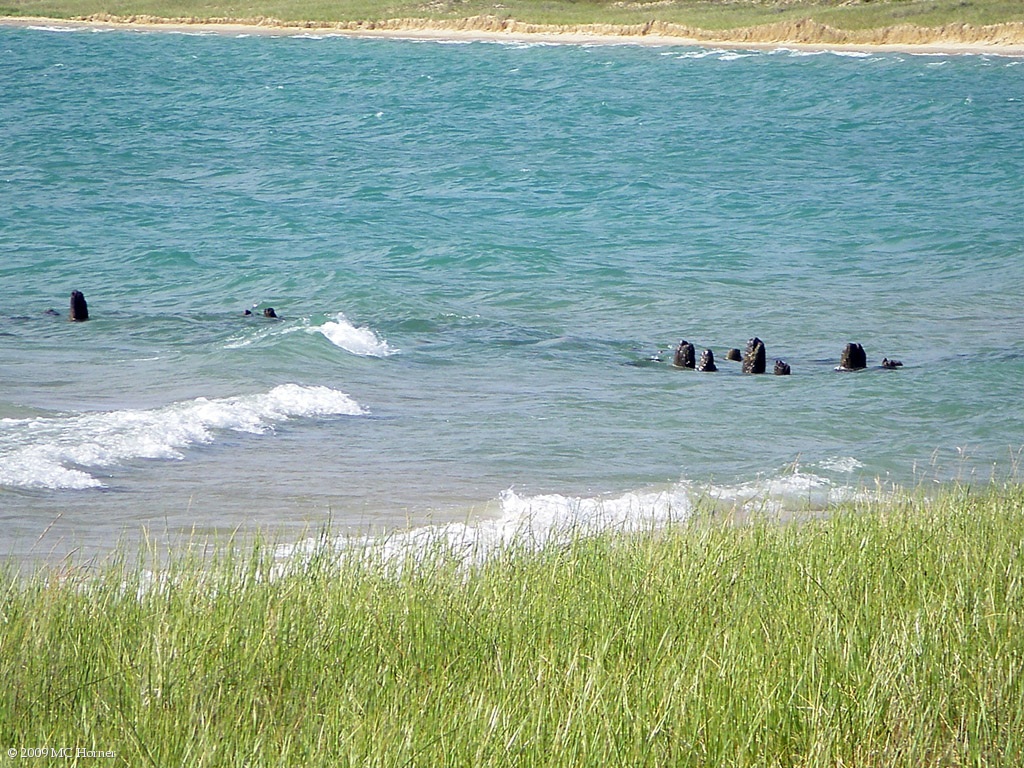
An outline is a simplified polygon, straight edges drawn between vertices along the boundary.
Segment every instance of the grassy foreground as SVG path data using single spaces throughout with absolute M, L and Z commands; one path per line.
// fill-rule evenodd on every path
M 276 578 L 269 550 L 257 546 L 243 554 L 173 557 L 158 588 L 148 583 L 144 567 L 115 564 L 98 573 L 73 569 L 30 577 L 7 575 L 0 585 L 0 762 L 9 749 L 74 747 L 117 753 L 107 765 L 556 766 L 820 766 L 1021 765 L 1024 744 L 1024 487 L 995 486 L 977 493 L 954 487 L 930 503 L 916 497 L 839 509 L 828 519 L 803 523 L 727 525 L 705 520 L 638 535 L 609 534 L 535 551 L 506 551 L 467 571 L 440 548 L 418 566 L 392 570 L 371 554 L 339 562 L 327 549 Z M 96 765 L 96 758 L 59 759 L 52 764 Z

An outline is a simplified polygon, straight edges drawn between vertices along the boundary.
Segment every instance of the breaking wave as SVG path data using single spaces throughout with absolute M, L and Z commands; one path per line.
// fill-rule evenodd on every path
M 386 357 L 396 353 L 400 351 L 390 346 L 385 339 L 381 338 L 371 329 L 365 326 L 357 327 L 347 320 L 344 314 L 339 312 L 333 319 L 322 325 L 306 329 L 310 332 L 322 334 L 334 345 L 356 355 L 374 357 Z
M 858 497 L 861 493 L 849 486 L 833 484 L 829 479 L 797 469 L 778 476 L 729 486 L 697 485 L 682 481 L 662 490 L 633 491 L 613 496 L 582 497 L 553 494 L 522 496 L 510 488 L 499 495 L 497 515 L 472 522 L 424 526 L 389 534 L 386 538 L 344 537 L 333 543 L 341 553 L 356 552 L 399 567 L 409 559 L 416 561 L 439 548 L 465 565 L 476 565 L 513 546 L 535 551 L 550 543 L 564 543 L 574 538 L 608 532 L 634 532 L 655 529 L 690 518 L 699 502 L 704 501 L 740 517 L 751 514 L 786 515 L 788 511 L 825 509 L 828 505 Z M 278 554 L 286 563 L 294 555 L 301 557 L 315 552 L 323 542 L 310 540 L 278 548 Z
M 292 419 L 364 414 L 365 410 L 344 392 L 325 387 L 284 384 L 264 393 L 213 399 L 202 397 L 149 410 L 122 410 L 41 418 L 0 420 L 0 486 L 23 488 L 66 489 L 100 488 L 104 485 L 90 470 L 114 466 L 135 459 L 182 459 L 182 450 L 192 445 L 214 442 L 218 430 L 262 434 L 272 430 L 274 424 Z

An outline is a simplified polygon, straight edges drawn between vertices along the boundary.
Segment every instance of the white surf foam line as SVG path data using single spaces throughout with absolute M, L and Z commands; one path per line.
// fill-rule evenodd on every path
M 592 535 L 606 531 L 625 532 L 647 530 L 688 518 L 692 511 L 688 489 L 681 484 L 664 491 L 631 492 L 612 497 L 574 497 L 555 494 L 522 497 L 511 488 L 499 494 L 499 516 L 473 522 L 426 526 L 390 534 L 385 537 L 340 537 L 329 544 L 343 557 L 351 555 L 399 569 L 407 562 L 419 562 L 431 553 L 441 552 L 456 559 L 463 567 L 478 565 L 502 551 L 515 546 L 535 551 L 551 543 L 566 543 L 576 537 Z M 308 540 L 278 548 L 277 555 L 283 561 L 276 573 L 284 573 L 291 567 L 300 566 L 309 557 L 323 549 L 324 541 Z
M 576 537 L 608 532 L 632 532 L 652 530 L 691 518 L 696 501 L 702 498 L 742 513 L 776 515 L 785 510 L 824 509 L 829 505 L 862 496 L 850 486 L 837 486 L 825 477 L 795 470 L 779 476 L 729 486 L 697 485 L 682 481 L 663 491 L 641 491 L 606 497 L 573 497 L 554 494 L 522 497 L 510 488 L 499 495 L 499 514 L 493 518 L 483 518 L 475 522 L 425 526 L 377 537 L 371 536 L 340 537 L 332 541 L 310 540 L 279 547 L 276 553 L 281 562 L 275 572 L 278 576 L 302 565 L 311 556 L 331 547 L 340 558 L 354 556 L 400 571 L 406 564 L 419 562 L 434 552 L 453 558 L 463 567 L 473 567 L 512 547 L 533 551 L 550 544 L 561 545 Z
M 400 351 L 390 346 L 385 339 L 380 338 L 373 330 L 365 326 L 357 327 L 348 321 L 344 314 L 339 312 L 333 319 L 320 326 L 308 328 L 309 332 L 322 334 L 333 344 L 355 355 L 375 357 L 387 357 Z
M 728 50 L 721 53 L 717 58 L 720 61 L 725 62 L 729 62 L 756 56 L 759 54 L 755 52 L 737 51 Z
M 833 456 L 818 462 L 817 466 L 824 470 L 840 473 L 852 473 L 859 469 L 864 467 L 863 463 L 852 457 Z
M 88 31 L 88 29 L 84 27 L 79 27 L 52 25 L 28 25 L 26 29 L 34 31 L 38 31 L 60 33 L 70 33 L 84 31 Z
M 191 445 L 213 443 L 217 430 L 262 434 L 272 430 L 274 424 L 296 418 L 366 414 L 365 410 L 344 392 L 325 387 L 284 384 L 264 393 L 215 399 L 199 398 L 149 410 L 123 410 L 56 417 L 0 420 L 0 486 L 53 489 L 102 488 L 104 483 L 89 473 L 90 469 L 114 466 L 132 459 L 182 459 L 182 450 Z
M 743 512 L 777 515 L 787 510 L 824 509 L 832 504 L 857 498 L 858 492 L 849 486 L 838 486 L 825 477 L 795 469 L 785 474 L 730 486 L 707 486 L 701 491 L 705 496 Z

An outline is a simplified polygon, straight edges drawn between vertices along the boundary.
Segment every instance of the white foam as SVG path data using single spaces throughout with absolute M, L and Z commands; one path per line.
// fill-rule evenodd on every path
M 828 50 L 827 53 L 833 56 L 848 58 L 873 58 L 877 56 L 877 54 L 867 51 L 847 50 Z
M 700 50 L 685 51 L 681 53 L 671 52 L 666 52 L 660 55 L 670 55 L 678 59 L 702 59 L 708 57 L 720 55 L 725 52 L 720 49 L 698 49 Z
M 262 328 L 252 333 L 241 333 L 231 337 L 224 344 L 224 349 L 237 349 L 249 346 L 267 337 L 272 333 L 272 329 L 268 328 Z
M 28 25 L 26 28 L 30 30 L 37 31 L 63 33 L 70 33 L 88 31 L 90 30 L 85 27 L 62 26 L 56 25 Z
M 759 54 L 754 53 L 735 51 L 722 51 L 718 57 L 719 61 L 727 62 L 752 57 Z
M 366 326 L 358 327 L 349 322 L 343 313 L 338 313 L 333 320 L 327 322 L 320 326 L 312 327 L 306 330 L 311 332 L 323 334 L 331 343 L 355 355 L 375 357 L 387 357 L 400 351 L 390 346 L 385 339 L 380 338 L 373 330 Z
M 696 50 L 686 51 L 678 55 L 677 58 L 682 59 L 693 59 L 712 58 L 723 61 L 731 61 L 740 58 L 745 58 L 756 54 L 750 53 L 741 53 L 735 50 L 719 48 L 704 48 Z
M 852 457 L 846 457 L 834 456 L 818 462 L 819 467 L 827 471 L 847 473 L 851 473 L 863 467 L 863 463 Z
M 651 530 L 691 517 L 696 500 L 704 498 L 740 512 L 776 514 L 783 510 L 824 509 L 829 505 L 859 496 L 850 486 L 837 486 L 826 478 L 792 468 L 780 475 L 732 485 L 696 485 L 683 481 L 663 490 L 632 491 L 615 496 L 579 497 L 553 494 L 522 497 L 510 488 L 499 495 L 498 514 L 473 521 L 426 526 L 390 533 L 385 537 L 341 537 L 332 544 L 343 557 L 351 555 L 399 569 L 433 552 L 443 552 L 465 567 L 479 564 L 500 552 L 513 547 L 534 550 L 549 544 L 559 545 L 577 537 L 609 531 L 624 532 Z M 323 547 L 324 541 L 311 540 L 279 548 L 277 554 L 283 561 L 277 573 L 283 573 Z
M 427 554 L 440 549 L 466 566 L 480 563 L 499 552 L 513 546 L 537 549 L 549 543 L 564 542 L 575 536 L 590 535 L 609 530 L 632 531 L 662 526 L 671 521 L 685 519 L 692 512 L 688 492 L 684 486 L 678 485 L 663 491 L 643 491 L 605 497 L 577 497 L 554 494 L 522 497 L 511 488 L 499 494 L 499 515 L 472 522 L 425 526 L 391 534 L 382 539 L 364 537 L 339 539 L 334 543 L 342 553 L 355 553 L 399 568 L 408 560 L 418 561 Z M 284 559 L 311 554 L 323 545 L 320 541 L 311 540 L 279 548 L 277 555 Z
M 770 51 L 770 55 L 783 55 L 793 57 L 804 57 L 819 56 L 826 52 L 822 50 L 815 50 L 795 49 L 784 47 L 780 47 Z
M 124 410 L 32 419 L 5 419 L 0 422 L 0 485 L 25 488 L 78 489 L 104 486 L 87 470 L 112 466 L 134 459 L 182 459 L 182 450 L 192 445 L 214 442 L 217 430 L 262 434 L 273 429 L 273 424 L 293 418 L 365 414 L 364 409 L 345 393 L 325 387 L 284 384 L 264 393 L 215 399 L 199 398 L 149 410 Z
M 778 514 L 783 511 L 803 508 L 822 509 L 831 504 L 853 498 L 855 493 L 849 486 L 836 486 L 827 478 L 794 468 L 783 474 L 729 486 L 708 486 L 702 491 L 708 497 L 735 507 L 740 511 Z

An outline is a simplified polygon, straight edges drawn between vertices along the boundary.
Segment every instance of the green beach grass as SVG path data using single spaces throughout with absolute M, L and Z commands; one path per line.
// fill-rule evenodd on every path
M 978 492 L 952 486 L 928 501 L 921 495 L 849 503 L 820 518 L 789 524 L 758 520 L 729 525 L 706 513 L 666 529 L 575 538 L 535 550 L 511 547 L 468 568 L 440 544 L 422 558 L 396 566 L 367 547 L 342 560 L 326 545 L 282 571 L 268 545 L 173 553 L 153 581 L 145 563 L 122 557 L 102 567 L 52 569 L 25 576 L 10 571 L 0 583 L 0 756 L 10 749 L 74 747 L 117 754 L 101 764 L 143 765 L 520 766 L 1017 766 L 1024 756 L 1024 486 L 994 485 Z M 51 759 L 51 764 L 96 765 L 95 758 Z
M 474 29 L 491 30 L 514 19 L 520 31 L 546 31 L 526 28 L 530 25 L 549 26 L 548 32 L 572 30 L 582 25 L 593 34 L 646 34 L 650 32 L 679 36 L 695 32 L 721 39 L 797 39 L 808 42 L 836 43 L 834 29 L 856 34 L 876 30 L 875 35 L 854 35 L 849 42 L 926 42 L 932 37 L 944 41 L 1024 43 L 1024 4 L 1017 0 L 655 0 L 650 2 L 629 0 L 0 0 L 0 16 L 133 21 L 182 20 L 196 22 L 280 23 L 294 25 L 360 24 L 364 29 L 391 20 L 397 28 L 415 28 L 425 22 L 457 30 Z M 724 33 L 763 27 L 770 28 L 762 34 L 736 36 Z M 876 31 L 889 30 L 883 37 Z M 984 29 L 999 24 L 1000 29 Z

